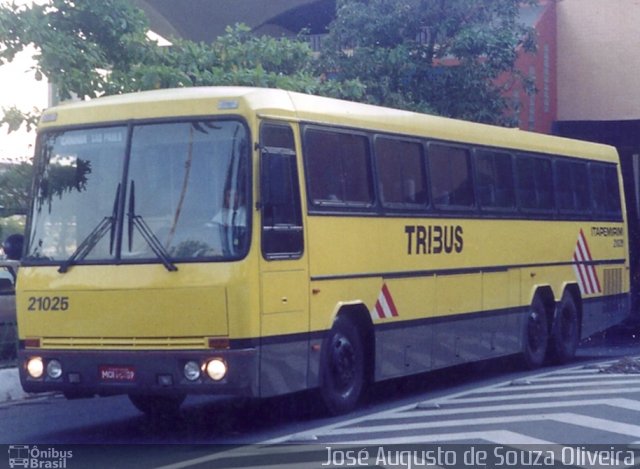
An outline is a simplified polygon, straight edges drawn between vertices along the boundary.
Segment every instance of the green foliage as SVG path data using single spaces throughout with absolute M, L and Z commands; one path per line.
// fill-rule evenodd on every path
M 0 206 L 2 208 L 0 215 L 4 216 L 16 214 L 26 214 L 29 204 L 29 197 L 33 167 L 31 163 L 27 162 L 23 162 L 18 164 L 5 164 L 0 174 Z
M 510 73 L 515 81 L 523 79 L 513 70 L 517 47 L 533 51 L 534 43 L 532 31 L 517 23 L 521 0 L 337 0 L 337 19 L 331 24 L 323 52 L 318 60 L 303 39 L 257 37 L 245 26 L 229 27 L 225 34 L 211 44 L 176 39 L 171 47 L 161 47 L 147 37 L 148 25 L 144 14 L 128 0 L 50 0 L 40 6 L 0 5 L 0 63 L 11 61 L 27 44 L 36 46 L 36 77 L 45 77 L 55 84 L 62 100 L 75 95 L 81 98 L 158 88 L 212 85 L 242 85 L 278 88 L 356 100 L 486 122 L 504 122 L 506 105 L 495 79 L 504 72 Z M 11 108 L 0 122 L 12 131 L 24 122 L 33 127 L 34 117 Z M 524 0 L 533 5 L 537 0 Z
M 0 119 L 0 128 L 3 125 L 7 125 L 9 133 L 19 130 L 24 123 L 27 131 L 29 131 L 36 129 L 40 114 L 39 110 L 34 108 L 33 112 L 23 112 L 13 105 L 10 109 L 2 108 L 3 114 L 2 119 Z
M 519 9 L 524 3 L 537 4 L 536 0 L 521 1 L 517 0 L 338 0 L 337 20 L 331 25 L 322 56 L 325 68 L 333 70 L 338 79 L 359 79 L 366 87 L 365 99 L 372 103 L 436 113 L 442 115 L 490 123 L 505 123 L 507 104 L 503 96 L 503 90 L 496 82 L 496 78 L 507 72 L 515 81 L 522 80 L 514 68 L 518 47 L 530 52 L 535 49 L 534 31 L 518 23 Z
M 6 217 L 0 217 L 0 241 L 4 241 L 7 237 L 13 234 L 24 234 L 25 228 L 26 216 L 22 215 L 14 215 Z
M 26 46 L 32 44 L 36 46 L 36 77 L 46 77 L 55 84 L 62 99 L 70 98 L 74 94 L 80 98 L 100 96 L 109 88 L 109 72 L 127 73 L 133 65 L 141 60 L 150 44 L 146 36 L 147 24 L 144 13 L 125 0 L 50 0 L 46 3 L 29 6 L 0 5 L 0 62 L 10 61 Z
M 211 44 L 198 43 L 180 39 L 174 40 L 171 47 L 162 47 L 147 37 L 148 27 L 144 14 L 127 0 L 49 0 L 46 4 L 30 6 L 0 5 L 0 64 L 9 62 L 28 45 L 35 45 L 36 77 L 45 77 L 55 85 L 61 99 L 73 97 L 90 98 L 106 95 L 160 88 L 214 85 L 240 85 L 281 88 L 296 91 L 353 99 L 363 97 L 364 88 L 357 79 L 327 82 L 315 67 L 316 63 L 312 52 L 305 40 L 254 36 L 246 26 L 229 27 L 224 35 Z M 8 125 L 9 131 L 16 130 L 23 122 L 32 127 L 34 115 L 10 108 L 0 123 Z
M 339 96 L 356 100 L 363 95 L 363 88 L 356 79 L 332 83 L 322 80 L 316 71 L 313 54 L 306 41 L 256 36 L 244 24 L 226 28 L 225 34 L 209 45 L 185 40 L 174 40 L 171 47 L 157 47 L 149 50 L 144 62 L 133 68 L 132 73 L 125 76 L 113 76 L 112 80 L 120 89 L 109 90 L 113 92 L 129 89 L 146 89 L 174 87 L 228 85 L 278 88 L 309 93 Z

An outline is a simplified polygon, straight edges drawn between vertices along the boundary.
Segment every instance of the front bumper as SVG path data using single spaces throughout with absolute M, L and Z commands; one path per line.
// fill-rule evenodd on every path
M 184 394 L 209 394 L 253 397 L 258 395 L 258 351 L 253 348 L 227 350 L 159 351 L 86 351 L 23 349 L 18 351 L 20 378 L 24 391 L 32 393 L 59 391 L 70 397 L 87 397 L 95 395 L 136 394 L 157 394 L 161 395 Z M 183 371 L 186 363 L 192 361 L 202 364 L 214 358 L 221 359 L 227 364 L 228 372 L 221 381 L 213 381 L 204 371 L 198 379 L 191 381 L 186 378 Z M 39 357 L 43 360 L 45 369 L 43 377 L 36 379 L 28 375 L 26 363 L 33 357 Z M 46 367 L 51 360 L 57 360 L 62 366 L 62 375 L 56 379 L 47 376 Z

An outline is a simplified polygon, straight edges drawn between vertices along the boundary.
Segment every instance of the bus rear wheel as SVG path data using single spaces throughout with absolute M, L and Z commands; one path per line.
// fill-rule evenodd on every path
M 543 365 L 546 356 L 549 337 L 549 333 L 546 309 L 542 300 L 539 296 L 536 296 L 533 301 L 530 307 L 525 321 L 522 356 L 526 367 L 530 369 L 538 368 Z
M 342 414 L 353 410 L 358 403 L 364 390 L 365 374 L 364 351 L 362 338 L 357 328 L 352 321 L 345 317 L 339 316 L 334 323 L 323 343 L 322 350 L 320 376 L 320 394 L 327 410 L 334 415 Z
M 174 416 L 178 414 L 181 405 L 184 401 L 186 397 L 185 395 L 178 395 L 166 396 L 156 395 L 134 394 L 129 394 L 128 396 L 133 405 L 139 410 L 148 416 L 152 417 L 167 416 Z
M 554 363 L 563 364 L 568 362 L 574 358 L 580 337 L 578 311 L 574 298 L 569 292 L 565 292 L 557 308 L 551 336 L 549 344 L 549 359 Z

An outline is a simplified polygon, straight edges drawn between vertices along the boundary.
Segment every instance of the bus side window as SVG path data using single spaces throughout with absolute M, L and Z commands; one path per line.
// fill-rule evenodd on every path
M 591 163 L 589 171 L 590 175 L 591 185 L 593 189 L 592 194 L 592 201 L 594 210 L 599 218 L 613 218 L 618 219 L 622 217 L 622 211 L 616 166 L 608 164 Z
M 562 213 L 578 214 L 583 215 L 590 215 L 591 207 L 591 195 L 587 165 L 585 162 L 558 159 L 555 163 L 555 188 L 558 207 Z
M 470 208 L 475 205 L 470 166 L 469 152 L 467 148 L 438 144 L 429 144 L 428 151 L 428 157 L 431 180 L 432 195 L 435 206 L 442 209 L 457 208 Z
M 287 259 L 301 257 L 303 250 L 303 233 L 298 178 L 295 149 L 293 135 L 290 128 L 282 125 L 263 125 L 261 132 L 261 197 L 262 219 L 262 251 L 265 258 L 270 259 Z
M 375 159 L 378 172 L 379 190 L 382 202 L 385 207 L 405 209 L 418 209 L 425 206 L 428 198 L 422 144 L 415 142 L 379 136 L 375 140 L 374 146 L 375 150 Z
M 515 206 L 515 197 L 512 159 L 509 153 L 501 152 L 490 150 L 479 150 L 476 154 L 476 175 L 478 195 L 480 206 L 484 209 L 512 210 Z
M 304 131 L 304 147 L 308 186 L 308 190 L 312 204 L 317 207 L 352 207 L 362 208 L 371 207 L 374 202 L 373 182 L 370 158 L 370 151 L 368 137 L 362 134 L 308 127 Z
M 519 203 L 521 208 L 528 210 L 551 212 L 555 207 L 553 184 L 553 173 L 550 159 L 542 157 L 520 154 L 516 160 L 517 190 Z

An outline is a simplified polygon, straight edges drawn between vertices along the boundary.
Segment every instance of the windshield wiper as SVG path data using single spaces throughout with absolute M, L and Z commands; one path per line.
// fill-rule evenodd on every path
M 128 225 L 128 243 L 129 251 L 132 251 L 133 235 L 134 226 L 140 233 L 145 241 L 151 249 L 160 260 L 168 271 L 176 271 L 179 269 L 170 261 L 170 255 L 166 250 L 160 241 L 141 216 L 135 214 L 135 184 L 132 179 L 130 186 L 129 202 Z
M 82 242 L 78 246 L 71 256 L 65 261 L 61 265 L 58 270 L 59 273 L 66 273 L 71 265 L 75 264 L 79 261 L 83 260 L 95 247 L 108 231 L 110 233 L 109 254 L 113 254 L 117 212 L 120 198 L 121 186 L 119 183 L 116 193 L 112 212 L 111 216 L 104 217 Z

